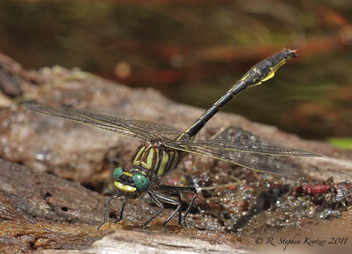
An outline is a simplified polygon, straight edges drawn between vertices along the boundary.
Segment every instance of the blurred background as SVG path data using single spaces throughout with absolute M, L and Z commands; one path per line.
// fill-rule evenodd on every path
M 85 71 L 134 87 L 144 88 L 151 87 L 160 91 L 169 98 L 175 101 L 205 108 L 214 102 L 255 63 L 286 47 L 299 49 L 299 58 L 292 60 L 268 83 L 246 91 L 228 104 L 223 110 L 245 116 L 251 120 L 277 126 L 281 129 L 309 139 L 329 140 L 342 147 L 352 147 L 352 124 L 352 0 L 293 1 L 264 0 L 148 0 L 72 1 L 29 0 L 25 1 L 1 1 L 0 3 L 0 52 L 16 60 L 26 69 L 35 69 L 48 66 L 58 65 L 68 68 L 78 67 Z

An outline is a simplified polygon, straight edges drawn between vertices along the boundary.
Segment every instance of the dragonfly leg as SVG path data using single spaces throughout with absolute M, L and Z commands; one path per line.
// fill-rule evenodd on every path
M 127 199 L 125 196 L 124 199 L 120 214 L 119 219 L 118 219 L 113 223 L 116 223 L 122 220 L 123 218 L 123 214 L 124 210 L 127 200 Z
M 174 199 L 164 196 L 163 195 L 158 193 L 154 193 L 159 199 L 162 202 L 171 204 L 177 206 L 177 207 L 163 223 L 163 228 L 164 232 L 166 232 L 166 228 L 165 227 L 168 222 L 178 213 L 179 213 L 179 225 L 181 225 L 181 198 L 180 194 L 177 194 L 177 195 L 179 199 L 180 200 L 176 201 Z
M 179 212 L 178 225 L 182 227 L 182 221 L 181 223 L 182 213 L 182 209 L 179 209 Z M 178 201 L 181 206 L 182 203 L 181 196 L 179 193 L 178 197 Z
M 156 193 L 152 191 L 148 191 L 149 196 L 151 197 L 153 201 L 157 204 L 160 209 L 160 210 L 148 219 L 143 225 L 143 228 L 144 230 L 147 224 L 161 213 L 164 207 L 162 203 L 157 197 Z
M 113 199 L 120 197 L 119 193 L 118 195 L 113 195 L 115 196 L 110 197 L 107 203 L 106 208 L 104 214 L 104 219 L 103 223 L 98 226 L 97 230 L 99 230 L 107 221 L 107 219 L 109 207 L 110 204 Z M 120 219 L 122 219 L 122 215 L 124 207 L 126 202 L 126 197 L 120 214 Z
M 186 223 L 186 218 L 188 214 L 190 211 L 190 210 L 194 203 L 197 195 L 197 191 L 195 187 L 193 191 L 194 193 L 194 194 L 192 198 L 192 200 L 189 205 L 182 220 L 183 223 L 186 228 L 188 227 Z
M 197 192 L 196 188 L 192 187 L 184 187 L 174 186 L 163 185 L 159 186 L 161 192 L 164 194 L 171 196 L 178 196 L 179 198 L 179 202 L 178 202 L 181 206 L 181 201 L 180 194 L 183 193 L 193 192 L 194 194 L 192 200 L 189 205 L 184 216 L 183 215 L 182 221 L 185 226 L 186 227 L 187 227 L 186 220 L 186 218 L 191 209 L 192 205 L 194 204 L 197 193 Z M 182 216 L 181 213 L 181 207 L 180 205 L 179 214 L 179 225 L 183 224 L 180 221 Z M 175 205 L 179 205 L 175 202 L 177 201 L 173 201 L 176 203 L 173 203 L 165 201 L 166 203 L 170 203 Z M 170 219 L 174 216 L 173 214 Z M 177 210 L 176 208 L 175 212 Z M 166 224 L 168 222 L 167 220 Z

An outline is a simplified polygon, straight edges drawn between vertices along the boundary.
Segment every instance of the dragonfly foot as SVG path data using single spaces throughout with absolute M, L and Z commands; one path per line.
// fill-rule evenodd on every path
M 183 221 L 182 221 L 185 228 L 188 228 L 188 226 L 184 217 Z
M 165 234 L 166 232 L 166 227 L 165 229 L 166 223 L 163 223 L 163 230 Z
M 102 223 L 97 227 L 97 231 L 101 230 L 99 229 L 107 222 L 104 222 Z

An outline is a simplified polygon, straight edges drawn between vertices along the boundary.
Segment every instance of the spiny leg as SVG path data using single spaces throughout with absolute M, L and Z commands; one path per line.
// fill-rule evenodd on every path
M 186 211 L 185 215 L 184 215 L 182 220 L 185 226 L 186 227 L 187 227 L 186 220 L 186 218 L 193 204 L 194 204 L 197 193 L 197 192 L 196 188 L 192 187 L 182 187 L 176 186 L 160 185 L 159 188 L 161 193 L 171 196 L 179 195 L 179 203 L 181 204 L 180 194 L 183 193 L 193 192 L 194 194 L 191 202 Z M 181 207 L 179 211 L 181 217 Z M 180 224 L 180 218 L 179 220 L 179 226 Z
M 187 228 L 188 227 L 186 223 L 186 218 L 188 214 L 190 211 L 190 210 L 194 203 L 197 195 L 197 191 L 195 187 L 193 191 L 194 193 L 192 200 L 189 205 L 182 220 L 184 225 Z
M 166 228 L 165 227 L 168 222 L 178 213 L 179 213 L 179 225 L 181 225 L 181 201 L 180 194 L 178 194 L 179 198 L 179 201 L 176 201 L 171 198 L 164 196 L 163 195 L 158 193 L 154 193 L 162 202 L 171 204 L 177 206 L 177 207 L 163 223 L 163 228 L 164 232 L 166 232 Z
M 179 212 L 178 225 L 182 227 L 181 219 L 182 215 L 182 209 L 179 209 Z M 182 195 L 178 194 L 178 201 L 181 206 L 182 203 L 181 196 Z
M 127 199 L 125 196 L 124 199 L 120 214 L 119 219 L 118 219 L 113 223 L 116 223 L 122 220 L 123 218 L 123 214 L 124 210 L 127 200 Z
M 97 230 L 98 230 L 107 222 L 107 218 L 109 206 L 112 200 L 116 198 L 120 197 L 119 193 L 118 195 L 113 195 L 115 196 L 110 197 L 107 203 L 106 208 L 104 214 L 104 219 L 103 223 L 98 226 Z M 122 219 L 122 216 L 123 208 L 120 215 L 120 219 Z M 123 209 L 126 201 L 126 197 L 124 202 Z
M 151 197 L 153 201 L 157 204 L 160 209 L 160 210 L 148 219 L 143 225 L 143 228 L 144 230 L 147 224 L 161 213 L 164 207 L 161 201 L 158 199 L 153 191 L 148 191 L 149 196 Z

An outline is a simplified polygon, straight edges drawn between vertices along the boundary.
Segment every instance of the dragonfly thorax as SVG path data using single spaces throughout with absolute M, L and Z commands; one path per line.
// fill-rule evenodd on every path
M 154 179 L 163 176 L 168 172 L 174 169 L 181 161 L 185 155 L 183 151 L 172 149 L 166 146 L 159 142 L 149 143 L 149 142 L 140 146 L 137 150 L 132 160 L 133 167 L 147 173 L 145 174 Z

